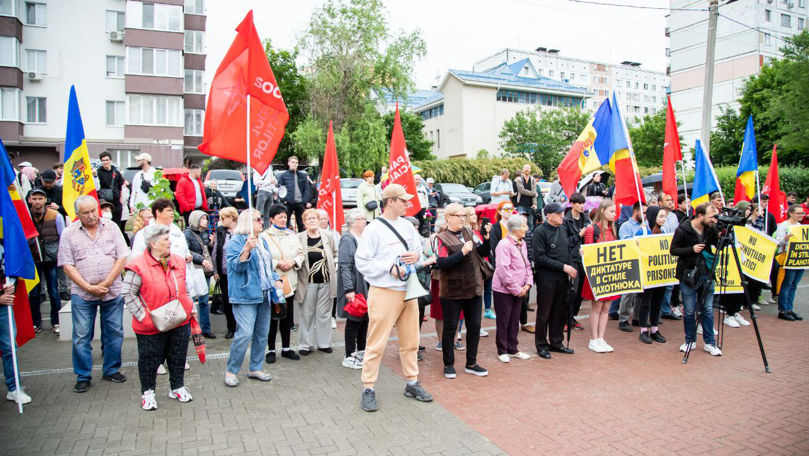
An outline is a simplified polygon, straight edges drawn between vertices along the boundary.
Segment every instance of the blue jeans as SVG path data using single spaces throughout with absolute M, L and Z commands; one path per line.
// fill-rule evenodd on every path
M 261 304 L 240 304 L 232 303 L 233 311 L 237 324 L 237 329 L 231 344 L 230 353 L 227 365 L 227 371 L 233 374 L 237 374 L 241 368 L 247 349 L 247 344 L 251 343 L 249 371 L 261 371 L 264 360 L 264 352 L 268 339 L 271 312 L 269 302 L 266 296 Z
M 203 333 L 211 333 L 210 315 L 209 294 L 207 293 L 198 297 L 198 301 L 199 321 L 201 329 Z
M 486 310 L 491 309 L 492 305 L 492 284 L 493 278 L 488 280 L 484 281 L 484 293 L 483 297 L 484 307 Z
M 681 282 L 680 287 L 683 299 L 684 313 L 683 318 L 685 333 L 685 343 L 696 342 L 696 311 L 700 290 L 692 288 L 683 282 Z M 715 345 L 715 340 L 713 331 L 714 327 L 713 300 L 714 296 L 714 283 L 708 279 L 707 274 L 697 283 L 707 283 L 708 290 L 704 293 L 705 295 L 699 307 L 703 331 L 703 340 L 706 345 Z
M 16 344 L 16 342 L 10 340 L 9 328 L 9 324 L 13 326 L 15 338 L 16 336 L 16 326 L 13 318 L 9 321 L 9 315 L 6 306 L 0 306 L 0 352 L 2 352 L 2 361 L 5 380 L 6 385 L 9 392 L 15 391 L 17 387 L 15 380 L 14 365 L 13 367 L 12 343 Z
M 43 280 L 46 284 L 50 302 L 50 311 L 51 325 L 59 325 L 59 316 L 58 312 L 61 307 L 61 303 L 58 285 L 58 269 L 55 262 L 45 262 L 36 265 L 40 281 L 32 290 L 29 294 L 29 300 L 33 323 L 35 327 L 40 327 L 42 322 L 40 307 L 41 307 L 41 289 Z
M 621 299 L 620 295 L 616 300 L 612 301 L 610 305 L 608 314 L 612 316 L 617 316 L 619 311 Z
M 779 312 L 789 312 L 793 311 L 793 305 L 795 297 L 796 289 L 804 273 L 804 269 L 785 269 L 785 274 L 778 295 L 778 308 Z
M 120 297 L 105 301 L 100 300 L 88 301 L 75 294 L 71 294 L 73 331 L 72 335 L 73 347 L 72 355 L 74 371 L 77 376 L 77 381 L 90 381 L 92 377 L 93 360 L 91 342 L 94 336 L 94 327 L 97 310 L 100 306 L 101 341 L 103 358 L 103 375 L 108 376 L 118 372 L 122 364 L 121 351 L 123 340 L 123 311 L 124 299 Z
M 663 301 L 661 307 L 661 315 L 672 315 L 672 310 L 670 306 L 670 302 L 672 293 L 674 287 L 675 286 L 671 285 L 666 287 L 663 296 Z

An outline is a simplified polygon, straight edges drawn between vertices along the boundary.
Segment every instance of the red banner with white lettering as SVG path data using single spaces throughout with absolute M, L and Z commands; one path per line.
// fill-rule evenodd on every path
M 780 189 L 780 180 L 777 155 L 777 145 L 774 145 L 772 154 L 770 167 L 764 185 L 760 192 L 769 196 L 767 211 L 773 215 L 777 223 L 781 223 L 787 218 L 788 204 L 786 201 L 786 194 Z
M 248 148 L 251 156 L 251 166 L 259 172 L 264 173 L 274 158 L 290 117 L 253 22 L 252 9 L 236 29 L 237 35 L 217 70 L 211 83 L 204 123 L 203 141 L 198 147 L 204 154 L 246 163 Z M 249 120 L 249 149 L 247 142 Z M 248 118 L 248 95 L 250 110 Z
M 403 186 L 408 194 L 414 195 L 414 197 L 408 201 L 407 216 L 414 216 L 421 210 L 421 206 L 417 194 L 414 176 L 407 149 L 400 118 L 398 102 L 396 106 L 395 119 L 391 139 L 390 154 L 388 170 L 388 178 L 386 184 L 395 183 Z
M 319 187 L 317 209 L 323 209 L 328 213 L 331 227 L 339 233 L 344 225 L 344 219 L 340 181 L 339 167 L 332 124 L 330 120 L 326 147 Z
M 662 191 L 672 197 L 676 210 L 678 201 L 678 189 L 675 162 L 683 160 L 677 126 L 670 98 L 669 96 L 667 107 L 665 133 L 663 152 L 662 183 Z

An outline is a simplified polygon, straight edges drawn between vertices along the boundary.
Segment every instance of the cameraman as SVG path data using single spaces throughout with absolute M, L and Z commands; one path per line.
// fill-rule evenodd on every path
M 670 249 L 671 254 L 678 257 L 676 269 L 676 277 L 680 282 L 684 308 L 685 343 L 680 347 L 680 351 L 686 352 L 690 343 L 692 349 L 696 347 L 696 310 L 698 305 L 703 329 L 704 349 L 713 356 L 721 356 L 723 352 L 715 346 L 713 306 L 714 286 L 713 279 L 709 274 L 714 258 L 710 248 L 717 246 L 718 236 L 716 228 L 718 213 L 716 207 L 707 202 L 696 206 L 692 219 L 683 221 L 674 233 Z

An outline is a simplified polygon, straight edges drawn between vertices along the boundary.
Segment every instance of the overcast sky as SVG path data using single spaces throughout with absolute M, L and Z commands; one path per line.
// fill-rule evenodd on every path
M 421 30 L 427 46 L 427 56 L 416 66 L 415 77 L 417 88 L 428 88 L 449 69 L 470 69 L 475 62 L 507 47 L 528 50 L 541 46 L 558 49 L 565 56 L 615 63 L 627 60 L 641 62 L 644 68 L 665 72 L 667 39 L 664 35 L 666 11 L 625 8 L 577 3 L 566 0 L 501 0 L 493 1 L 471 0 L 386 0 L 387 20 L 391 30 Z M 234 29 L 250 9 L 254 10 L 255 22 L 260 38 L 271 38 L 274 47 L 292 48 L 304 30 L 314 9 L 323 4 L 323 0 L 272 1 L 268 0 L 207 0 L 207 64 L 206 79 L 210 81 L 235 35 Z M 668 8 L 669 0 L 594 0 L 605 2 Z

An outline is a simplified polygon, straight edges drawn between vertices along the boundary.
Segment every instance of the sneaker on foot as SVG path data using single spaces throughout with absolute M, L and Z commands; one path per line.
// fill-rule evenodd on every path
M 22 388 L 18 388 L 14 391 L 8 392 L 7 396 L 7 400 L 11 401 L 20 402 L 24 405 L 30 403 L 33 399 L 28 395 L 25 392 Z
M 261 381 L 263 382 L 267 382 L 271 381 L 271 375 L 262 371 L 250 371 L 248 374 L 248 378 L 256 379 Z
M 600 343 L 600 339 L 589 339 L 588 349 L 597 353 L 603 353 L 604 351 L 601 346 Z
M 337 327 L 337 322 L 335 318 L 332 318 L 331 321 L 331 327 L 332 329 L 336 329 Z
M 461 351 L 465 350 L 465 346 L 463 345 L 462 344 L 460 340 L 457 340 L 455 344 L 455 348 L 456 350 Z
M 291 360 L 295 361 L 300 360 L 300 357 L 297 353 L 292 350 L 282 350 L 281 355 L 281 357 Z
M 530 355 L 529 355 L 526 353 L 519 351 L 515 354 L 510 355 L 519 359 L 524 360 L 530 359 Z
M 672 314 L 679 318 L 681 318 L 684 316 L 678 307 L 676 307 L 672 309 Z
M 362 368 L 361 361 L 359 361 L 359 367 L 357 366 L 358 362 L 357 358 L 356 357 L 352 355 L 352 356 L 345 357 L 343 361 L 342 362 L 342 366 L 345 367 L 352 369 L 360 369 Z
M 404 393 L 405 396 L 410 397 L 422 402 L 429 402 L 433 401 L 433 397 L 421 386 L 419 382 L 412 384 L 407 384 Z
M 234 387 L 238 386 L 239 382 L 238 377 L 234 374 L 227 372 L 225 376 L 224 383 L 229 387 Z
M 179 402 L 184 403 L 189 402 L 193 399 L 190 393 L 186 387 L 182 385 L 182 387 L 169 391 L 168 396 L 171 399 L 177 399 Z
M 755 303 L 752 304 L 752 309 L 756 311 L 760 311 L 761 309 L 761 307 Z
M 57 335 L 59 335 L 61 331 L 60 330 L 60 325 L 58 324 L 54 324 L 52 328 L 53 333 Z
M 697 327 L 697 334 L 703 334 L 703 329 L 701 324 L 698 324 Z
M 365 389 L 362 394 L 361 404 L 361 408 L 367 412 L 373 412 L 378 410 L 378 405 L 375 394 L 375 391 L 371 389 Z
M 687 344 L 685 343 L 684 343 L 679 347 L 679 351 L 682 352 L 686 352 L 687 348 Z M 696 342 L 693 342 L 689 345 L 691 345 L 690 349 L 692 350 L 696 348 Z
M 650 337 L 654 341 L 660 343 L 666 343 L 666 338 L 662 336 L 659 331 L 652 333 Z
M 498 359 L 502 362 L 504 363 L 508 363 L 510 362 L 510 358 L 508 354 L 500 354 L 502 355 L 498 355 Z
M 721 356 L 722 354 L 721 350 L 714 345 L 713 345 L 708 344 L 704 346 L 704 350 L 709 353 L 713 356 Z
M 276 362 L 276 355 L 275 351 L 269 351 L 265 356 L 265 360 L 267 364 L 272 364 Z
M 443 350 L 442 343 L 440 342 L 438 342 L 435 347 L 436 352 L 437 351 L 441 351 Z
M 445 378 L 452 379 L 456 378 L 456 372 L 453 366 L 445 366 L 444 369 L 444 374 Z
M 738 322 L 733 316 L 729 315 L 724 318 L 724 324 L 729 327 L 735 328 L 739 328 L 741 326 Z
M 480 337 L 488 337 L 489 335 L 489 333 L 485 330 L 481 328 L 479 334 Z
M 156 410 L 158 407 L 155 396 L 154 390 L 146 390 L 142 395 L 142 409 L 148 411 Z
M 486 309 L 484 312 L 484 318 L 492 319 L 496 319 L 496 316 L 493 310 L 490 308 L 491 309 Z
M 190 366 L 188 362 L 186 362 L 184 368 L 186 370 L 190 370 Z
M 164 365 L 165 364 L 160 364 L 157 369 L 157 375 L 166 375 L 167 373 L 167 371 Z
M 115 372 L 115 373 L 109 375 L 105 375 L 101 378 L 104 380 L 109 381 L 116 383 L 123 383 L 127 380 L 125 376 L 119 372 Z
M 486 376 L 488 375 L 488 371 L 484 368 L 478 365 L 479 364 L 475 364 L 471 366 L 465 366 L 465 372 L 473 375 L 481 377 Z
M 614 352 L 614 348 L 608 344 L 606 342 L 603 338 L 601 339 L 599 339 L 600 344 L 606 354 L 607 353 Z
M 747 320 L 746 321 L 740 313 L 736 313 L 733 317 L 739 325 L 744 326 L 749 326 L 750 324 Z

